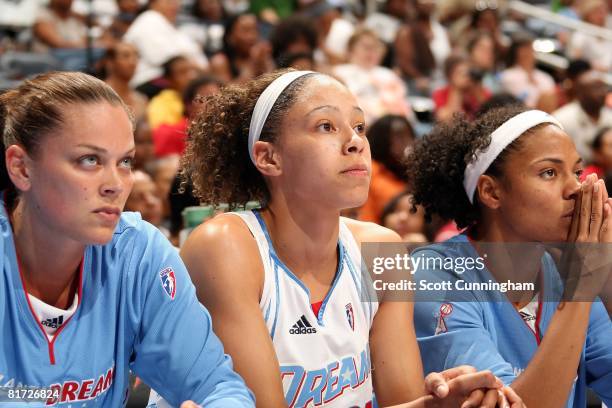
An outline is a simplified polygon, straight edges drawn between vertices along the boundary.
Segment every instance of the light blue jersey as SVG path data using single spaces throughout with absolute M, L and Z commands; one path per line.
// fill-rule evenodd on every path
M 58 391 L 43 404 L 77 407 L 122 407 L 127 400 L 129 370 L 133 370 L 145 382 L 157 390 L 171 403 L 178 406 L 182 401 L 191 399 L 207 407 L 254 407 L 253 397 L 240 377 L 233 371 L 230 357 L 224 354 L 222 345 L 212 329 L 210 314 L 197 300 L 194 287 L 177 252 L 156 228 L 145 222 L 135 212 L 122 215 L 111 241 L 105 245 L 88 246 L 85 251 L 79 281 L 78 297 L 79 303 L 75 313 L 49 341 L 27 299 L 18 267 L 11 227 L 3 203 L 0 199 L 0 252 L 2 265 L 0 279 L 0 387 L 37 386 Z
M 415 304 L 415 326 L 425 372 L 440 371 L 464 364 L 475 366 L 479 370 L 489 369 L 505 383 L 510 384 L 527 366 L 537 350 L 540 336 L 545 337 L 547 328 L 557 307 L 557 302 L 540 302 L 535 334 L 529 327 L 510 302 L 500 298 L 499 302 L 485 301 L 480 293 L 468 292 L 461 294 L 464 301 L 444 302 L 419 301 L 418 295 Z M 596 301 L 592 306 L 585 345 L 581 357 L 576 380 L 567 403 L 567 407 L 586 408 L 586 387 L 592 388 L 607 405 L 612 405 L 612 323 L 601 301 Z M 419 248 L 412 256 L 449 259 L 462 257 L 475 259 L 480 257 L 463 233 L 441 244 Z M 486 268 L 480 271 L 470 270 L 460 275 L 452 270 L 444 269 L 426 270 L 420 267 L 415 274 L 415 282 L 425 279 L 430 282 L 455 282 L 459 279 L 474 282 L 487 282 L 494 279 Z M 542 269 L 545 289 L 558 290 L 560 286 L 558 271 L 551 257 L 547 253 L 542 260 Z M 554 375 L 554 373 L 543 373 L 543 375 Z

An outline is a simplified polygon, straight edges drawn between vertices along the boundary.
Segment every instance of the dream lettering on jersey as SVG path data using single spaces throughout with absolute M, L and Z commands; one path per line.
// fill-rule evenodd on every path
M 93 379 L 89 379 L 78 381 L 66 381 L 60 384 L 59 383 L 51 384 L 48 388 L 54 391 L 59 396 L 56 398 L 51 398 L 46 401 L 45 405 L 49 406 L 66 403 L 93 400 L 106 392 L 112 385 L 114 379 L 115 367 L 113 366 L 104 373 Z M 11 379 L 1 386 L 6 387 L 23 387 L 21 383 L 15 384 L 15 379 Z M 0 373 L 0 381 L 3 376 Z
M 297 365 L 287 366 L 281 366 L 281 377 L 284 387 L 287 391 L 285 398 L 290 408 L 295 407 L 305 407 L 312 403 L 315 406 L 320 406 L 333 400 L 342 395 L 347 388 L 356 389 L 366 382 L 371 372 L 371 364 L 368 351 L 364 350 L 360 354 L 357 362 L 355 356 L 348 356 L 330 363 L 325 367 L 319 369 L 307 371 L 301 366 Z M 372 408 L 371 401 L 366 403 L 365 408 Z

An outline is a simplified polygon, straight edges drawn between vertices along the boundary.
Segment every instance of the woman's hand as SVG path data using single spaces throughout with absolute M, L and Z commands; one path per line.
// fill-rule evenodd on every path
M 598 295 L 607 279 L 612 263 L 612 248 L 608 243 L 612 242 L 612 209 L 603 180 L 597 180 L 597 176 L 593 174 L 588 176 L 582 184 L 580 193 L 575 203 L 574 213 L 567 240 L 567 247 L 564 252 L 561 266 L 565 269 L 564 274 L 566 278 L 564 300 L 590 301 Z
M 525 407 L 521 399 L 511 388 L 503 386 L 502 382 L 489 371 L 483 371 L 477 372 L 475 368 L 470 366 L 460 366 L 438 373 L 431 373 L 425 378 L 426 391 L 432 396 L 426 402 L 426 407 L 459 407 L 463 408 L 476 407 L 487 407 L 520 408 Z
M 500 392 L 502 398 L 498 401 L 498 406 L 504 408 L 508 407 L 511 408 L 526 408 L 526 406 L 522 400 L 516 392 L 510 387 L 504 387 Z M 504 405 L 503 396 L 506 400 L 508 405 Z

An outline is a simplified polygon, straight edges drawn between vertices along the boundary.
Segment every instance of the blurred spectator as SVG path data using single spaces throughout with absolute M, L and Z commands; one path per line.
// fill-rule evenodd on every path
M 580 179 L 583 181 L 588 175 L 593 173 L 596 174 L 598 179 L 601 178 L 612 175 L 612 127 L 604 127 L 597 132 L 591 146 L 592 150 L 593 163 L 585 167 Z
M 382 5 L 382 10 L 368 15 L 363 24 L 367 28 L 375 32 L 382 41 L 389 45 L 393 44 L 398 31 L 403 23 L 408 21 L 412 10 L 412 6 L 409 0 L 387 0 Z
M 243 13 L 229 18 L 226 22 L 223 40 L 223 50 L 212 56 L 211 61 L 212 74 L 225 82 L 250 80 L 266 72 L 273 71 L 274 65 L 271 56 L 271 48 L 269 43 L 265 41 L 260 41 L 256 15 L 248 13 Z
M 399 71 L 402 78 L 406 83 L 410 95 L 414 96 L 418 95 L 429 97 L 432 91 L 443 82 L 442 66 L 451 51 L 450 43 L 445 28 L 434 19 L 435 2 L 431 0 L 412 0 L 415 12 L 416 20 L 401 26 L 398 31 L 393 45 L 394 57 L 394 65 Z
M 285 55 L 282 60 L 283 66 L 282 68 L 290 67 L 299 70 L 303 70 L 320 71 L 312 53 L 291 53 Z
M 529 107 L 533 108 L 536 107 L 549 112 L 556 108 L 555 82 L 549 74 L 535 68 L 535 56 L 533 48 L 533 38 L 525 35 L 515 37 L 508 53 L 508 68 L 501 73 L 501 80 L 503 88 L 525 103 Z
M 250 0 L 250 10 L 262 20 L 269 24 L 275 25 L 292 14 L 295 6 L 296 1 L 284 0 Z
M 162 91 L 151 100 L 147 108 L 147 117 L 150 125 L 153 131 L 163 124 L 173 125 L 179 123 L 183 119 L 184 109 L 182 94 L 185 90 L 190 82 L 197 76 L 198 72 L 190 59 L 182 56 L 178 56 L 172 58 L 163 65 L 164 78 L 167 81 L 168 87 Z
M 524 105 L 521 101 L 511 94 L 503 92 L 492 95 L 487 101 L 486 101 L 481 105 L 475 116 L 477 118 L 485 114 L 490 110 L 502 107 L 513 105 Z
M 160 159 L 155 160 L 152 164 L 152 174 L 153 180 L 157 188 L 158 194 L 162 201 L 162 213 L 164 219 L 168 217 L 170 213 L 169 204 L 169 195 L 171 188 L 179 167 L 179 155 L 170 155 Z
M 403 192 L 396 196 L 384 207 L 381 217 L 382 221 L 381 225 L 390 229 L 398 233 L 404 242 L 419 243 L 427 242 L 428 240 L 425 234 L 425 220 L 424 211 L 421 206 L 417 206 L 414 214 L 411 210 L 412 206 L 412 195 L 408 192 Z
M 220 0 L 194 0 L 191 14 L 183 19 L 184 21 L 179 22 L 179 29 L 191 37 L 205 51 L 206 55 L 210 56 L 217 52 L 221 51 L 223 47 L 223 42 L 224 26 L 226 17 Z
M 170 223 L 169 227 L 170 233 L 170 239 L 173 244 L 178 246 L 180 240 L 179 237 L 180 231 L 184 228 L 182 212 L 187 207 L 200 205 L 199 200 L 194 197 L 191 184 L 187 183 L 184 188 L 184 191 L 181 191 L 181 177 L 177 174 L 173 181 L 169 195 L 169 209 L 170 213 L 169 218 Z
M 425 44 L 428 44 L 431 51 L 434 57 L 437 69 L 440 69 L 451 52 L 451 48 L 446 29 L 436 20 L 434 16 L 436 8 L 436 2 L 433 0 L 416 0 L 416 15 L 415 30 L 421 34 L 419 37 L 425 39 Z
M 492 9 L 502 8 L 506 5 L 506 0 L 437 0 L 437 8 L 439 12 L 440 20 L 443 24 L 447 25 L 467 17 L 471 18 L 471 14 L 474 10 L 491 8 Z
M 592 68 L 590 63 L 585 60 L 579 59 L 570 61 L 565 73 L 565 78 L 561 85 L 561 89 L 562 93 L 560 97 L 560 106 L 561 106 L 574 100 L 576 96 L 576 90 L 577 86 L 576 82 L 578 77 L 584 73 L 590 71 Z
M 592 36 L 577 30 L 571 37 L 567 52 L 569 57 L 573 59 L 581 58 L 589 61 L 594 68 L 603 72 L 608 72 L 612 67 L 612 42 L 601 38 Z M 604 0 L 582 0 L 578 2 L 578 11 L 583 21 L 601 27 L 605 27 L 606 23 L 606 19 L 609 10 L 607 4 Z
M 109 35 L 116 40 L 121 40 L 129 28 L 132 23 L 136 18 L 140 10 L 140 6 L 138 0 L 116 0 L 118 11 L 111 24 L 107 29 Z
M 432 98 L 436 106 L 436 118 L 440 121 L 444 121 L 451 120 L 456 113 L 463 113 L 473 119 L 481 104 L 491 96 L 491 92 L 482 85 L 482 71 L 472 69 L 467 59 L 460 55 L 451 55 L 445 63 L 445 74 L 449 84 L 433 92 Z
M 41 8 L 33 26 L 34 41 L 33 48 L 34 52 L 45 52 L 52 48 L 85 48 L 87 44 L 87 28 L 84 17 L 77 14 L 72 11 L 73 0 L 50 0 L 48 6 Z
M 366 117 L 366 122 L 370 123 L 385 114 L 391 113 L 405 116 L 412 115 L 407 100 L 406 88 L 400 78 L 390 69 L 380 66 L 385 50 L 385 46 L 378 38 L 375 33 L 367 29 L 358 29 L 350 39 L 348 45 L 349 63 L 335 66 L 332 72 L 345 83 L 348 88 L 357 98 L 360 105 L 364 110 Z
M 399 28 L 393 47 L 394 61 L 394 67 L 398 70 L 408 89 L 409 94 L 415 96 L 423 96 L 430 97 L 432 90 L 432 84 L 433 76 L 436 71 L 436 62 L 432 52 L 424 36 L 422 31 L 414 28 L 409 24 L 405 24 Z
M 157 227 L 168 237 L 169 233 L 167 229 L 161 226 L 162 222 L 162 200 L 158 195 L 156 186 L 149 174 L 141 170 L 135 170 L 133 173 L 133 179 L 134 181 L 132 189 L 125 204 L 125 211 L 132 211 L 139 212 L 144 220 Z
M 551 3 L 551 9 L 560 15 L 575 20 L 580 20 L 580 16 L 578 12 L 578 5 L 579 1 L 575 0 L 553 0 Z M 561 26 L 553 26 L 547 28 L 546 32 L 556 36 L 559 41 L 562 48 L 566 49 L 571 37 L 572 32 Z
M 205 107 L 205 97 L 219 93 L 222 82 L 213 77 L 209 76 L 203 76 L 193 80 L 188 84 L 183 93 L 182 98 L 185 107 L 183 116 L 180 121 L 174 124 L 162 124 L 153 131 L 153 139 L 155 150 L 155 156 L 159 158 L 170 155 L 180 155 L 184 152 L 186 140 L 186 134 L 189 121 L 202 112 Z
M 133 168 L 149 171 L 152 164 L 155 159 L 153 142 L 152 137 L 151 130 L 145 119 L 141 119 L 136 122 L 136 125 L 134 134 L 135 148 L 135 154 L 133 162 Z
M 493 1 L 494 2 L 482 2 L 477 4 L 473 9 L 469 28 L 473 31 L 483 31 L 488 33 L 493 41 L 494 51 L 494 57 L 496 61 L 503 61 L 506 57 L 509 40 L 502 34 L 500 23 L 499 13 L 497 2 Z
M 406 169 L 403 162 L 407 151 L 414 143 L 415 135 L 411 124 L 405 117 L 396 115 L 386 115 L 375 122 L 367 129 L 367 137 L 371 146 L 372 164 L 372 172 L 368 198 L 360 211 L 360 220 L 382 223 L 381 217 L 384 206 L 394 197 L 406 189 Z
M 158 89 L 149 83 L 163 75 L 162 65 L 171 58 L 181 55 L 189 58 L 196 67 L 203 70 L 207 65 L 207 59 L 199 45 L 187 35 L 181 32 L 174 26 L 180 5 L 180 0 L 150 0 L 147 10 L 138 16 L 132 24 L 125 35 L 124 40 L 135 45 L 139 52 L 140 58 L 136 73 L 132 81 L 134 86 L 139 87 L 141 91 L 151 97 Z
M 485 31 L 477 31 L 472 33 L 468 40 L 466 49 L 469 56 L 469 61 L 472 69 L 480 71 L 482 75 L 482 84 L 493 93 L 498 92 L 501 87 L 500 79 L 497 70 L 494 43 L 490 34 Z
M 57 61 L 55 69 L 70 71 L 82 71 L 95 72 L 97 61 L 103 57 L 106 50 L 115 41 L 109 36 L 101 36 L 97 38 L 88 38 L 89 29 L 86 24 L 86 18 L 72 11 L 73 0 L 50 0 L 48 5 L 38 9 L 32 30 L 33 36 L 32 50 L 36 53 L 42 53 L 49 54 Z M 91 34 L 95 31 L 99 27 L 92 27 Z M 33 60 L 35 65 L 37 60 Z
M 108 49 L 104 60 L 105 82 L 112 87 L 132 110 L 136 120 L 144 117 L 146 111 L 147 97 L 132 89 L 130 82 L 135 72 L 138 61 L 138 53 L 135 47 L 131 44 L 123 42 L 118 42 Z
M 592 70 L 578 76 L 576 83 L 576 100 L 562 107 L 552 114 L 563 124 L 564 129 L 574 141 L 577 150 L 581 157 L 588 163 L 592 161 L 591 146 L 597 132 L 602 128 L 612 126 L 612 110 L 604 106 L 608 87 L 601 77 L 599 72 Z
M 579 20 L 580 16 L 578 10 L 578 5 L 579 1 L 575 0 L 562 0 L 557 2 L 558 6 L 553 3 L 553 11 L 555 11 L 559 14 L 572 19 Z
M 234 15 L 240 14 L 248 11 L 249 7 L 249 0 L 222 0 L 222 4 L 224 9 L 229 16 Z
M 347 47 L 348 41 L 355 31 L 355 28 L 352 22 L 342 17 L 340 10 L 329 1 L 325 0 L 315 0 L 313 1 L 298 1 L 298 5 L 302 7 L 298 12 L 305 17 L 313 21 L 318 30 L 319 45 L 315 60 L 318 65 L 323 66 L 338 64 L 346 61 Z
M 279 22 L 277 26 L 272 31 L 270 37 L 270 41 L 272 48 L 272 55 L 278 69 L 295 65 L 295 58 L 297 55 L 309 58 L 313 61 L 313 56 L 318 44 L 316 27 L 312 21 L 302 16 L 291 16 Z

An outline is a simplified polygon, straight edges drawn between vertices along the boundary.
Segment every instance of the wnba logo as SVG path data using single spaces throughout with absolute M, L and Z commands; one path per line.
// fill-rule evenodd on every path
M 444 318 L 448 316 L 452 313 L 453 309 L 453 305 L 449 303 L 445 303 L 440 306 L 437 324 L 436 326 L 435 335 L 442 334 L 440 333 L 445 333 L 448 331 L 446 323 Z

